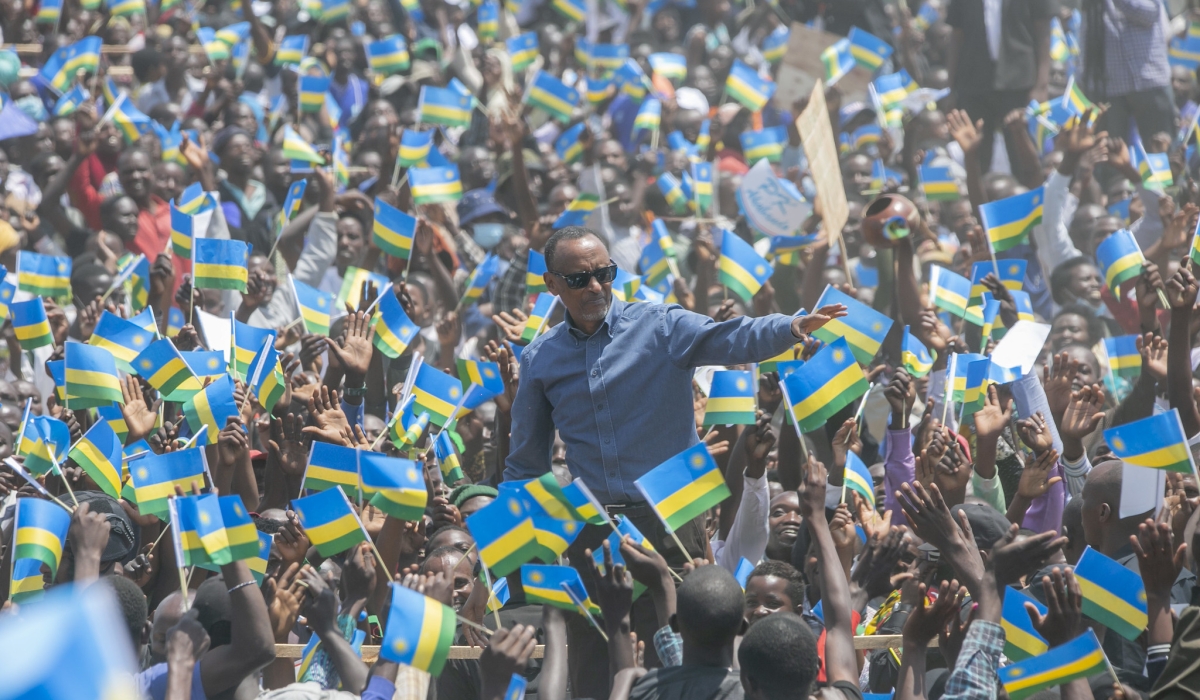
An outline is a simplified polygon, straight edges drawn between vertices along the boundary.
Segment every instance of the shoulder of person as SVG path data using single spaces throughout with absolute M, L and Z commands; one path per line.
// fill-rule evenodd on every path
M 833 684 L 819 689 L 816 693 L 812 694 L 810 698 L 816 700 L 863 700 L 863 695 L 861 690 L 853 684 L 845 681 L 835 681 Z

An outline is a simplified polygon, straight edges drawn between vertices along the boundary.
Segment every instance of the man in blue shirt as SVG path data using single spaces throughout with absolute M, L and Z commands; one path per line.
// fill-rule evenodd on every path
M 568 467 L 574 476 L 583 480 L 611 515 L 625 515 L 675 567 L 706 552 L 702 517 L 675 532 L 689 552 L 680 552 L 633 482 L 666 460 L 698 442 L 692 407 L 692 373 L 697 366 L 753 363 L 776 356 L 831 319 L 847 314 L 844 305 L 830 305 L 802 318 L 776 314 L 759 318 L 744 317 L 720 323 L 673 305 L 623 302 L 612 298 L 611 285 L 616 269 L 600 236 L 587 228 L 570 227 L 554 232 L 545 247 L 547 289 L 566 307 L 566 320 L 532 342 L 522 353 L 519 389 L 512 410 L 511 448 L 504 473 L 505 480 L 532 479 L 551 470 L 551 450 L 556 429 L 566 446 Z M 583 550 L 596 549 L 611 529 L 589 525 L 567 552 L 576 568 L 592 592 L 592 568 Z M 607 697 L 608 670 L 605 664 L 588 663 L 573 685 L 582 696 Z M 639 606 L 634 607 L 635 628 L 641 639 L 651 639 L 656 628 L 653 607 L 646 596 L 647 614 L 638 616 Z M 584 621 L 579 629 L 569 625 L 571 649 L 588 642 L 579 636 L 595 636 Z M 590 648 L 578 658 L 598 659 Z M 593 650 L 600 655 L 607 653 L 602 642 Z M 648 667 L 655 659 L 647 647 Z

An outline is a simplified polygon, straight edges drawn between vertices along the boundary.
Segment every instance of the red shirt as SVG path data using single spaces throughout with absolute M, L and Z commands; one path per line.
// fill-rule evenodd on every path
M 88 227 L 96 232 L 102 229 L 100 218 L 100 205 L 103 200 L 99 191 L 103 180 L 107 174 L 116 171 L 116 157 L 112 158 L 107 164 L 95 153 L 91 153 L 80 165 L 73 175 L 68 187 L 69 198 L 73 206 L 80 210 Z
M 138 220 L 138 229 L 135 238 L 126 245 L 127 250 L 136 254 L 143 254 L 152 265 L 158 255 L 168 249 L 171 236 L 170 206 L 156 195 L 151 195 L 149 209 L 139 209 Z M 182 280 L 183 275 L 191 272 L 191 261 L 173 254 L 173 264 L 175 275 L 175 288 L 177 289 Z

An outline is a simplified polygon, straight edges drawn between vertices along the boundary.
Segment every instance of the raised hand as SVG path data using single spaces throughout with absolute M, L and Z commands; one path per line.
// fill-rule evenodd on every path
M 267 443 L 270 456 L 278 463 L 284 474 L 293 477 L 302 476 L 306 467 L 312 440 L 303 434 L 304 418 L 295 414 L 287 414 L 282 419 L 272 417 L 270 421 L 271 438 Z
M 523 672 L 536 646 L 536 627 L 517 624 L 510 629 L 502 628 L 497 630 L 480 656 L 479 667 L 481 678 L 481 697 L 490 700 L 504 697 L 513 675 Z
M 834 460 L 835 473 L 839 473 L 845 468 L 847 461 L 847 452 L 853 452 L 860 455 L 862 448 L 862 442 L 857 429 L 857 421 L 852 417 L 843 422 L 835 435 L 831 444 Z
M 870 536 L 851 575 L 851 581 L 866 592 L 869 599 L 884 595 L 894 589 L 898 581 L 893 580 L 892 574 L 901 558 L 905 553 L 908 545 L 906 541 L 907 529 L 901 526 L 889 530 L 877 531 Z
M 1021 475 L 1017 491 L 1018 497 L 1032 501 L 1047 493 L 1053 485 L 1063 480 L 1060 476 L 1048 477 L 1057 463 L 1059 456 L 1057 451 L 1051 448 L 1037 456 L 1032 462 L 1027 464 Z
M 824 517 L 824 508 L 828 474 L 824 464 L 810 456 L 804 471 L 804 477 L 801 481 L 798 492 L 801 515 L 805 518 L 813 518 L 815 514 L 820 514 L 822 521 Z
M 1136 338 L 1136 346 L 1142 358 L 1142 366 L 1156 381 L 1161 383 L 1166 381 L 1168 369 L 1167 364 L 1168 345 L 1165 339 L 1153 333 L 1147 333 Z
M 1198 291 L 1200 286 L 1187 263 L 1189 259 L 1185 258 L 1184 263 L 1171 278 L 1166 285 L 1166 294 L 1172 310 L 1191 312 L 1195 305 Z
M 1059 432 L 1065 443 L 1067 439 L 1081 440 L 1095 431 L 1104 416 L 1103 407 L 1105 399 L 1104 391 L 1101 385 L 1096 384 L 1089 386 L 1085 385 L 1078 391 L 1072 393 L 1062 419 L 1058 424 Z
M 1086 629 L 1082 616 L 1082 596 L 1078 583 L 1070 569 L 1062 570 L 1055 566 L 1049 576 L 1042 576 L 1042 583 L 1047 611 L 1045 615 L 1040 614 L 1034 604 L 1026 602 L 1024 607 L 1031 620 L 1034 628 L 1048 643 L 1051 648 L 1064 644 L 1075 638 Z
M 600 572 L 594 561 L 592 550 L 586 550 L 586 555 L 596 569 L 595 574 L 597 603 L 601 609 L 605 624 L 610 630 L 616 628 L 618 624 L 628 616 L 632 605 L 632 578 L 628 576 L 624 565 L 614 564 L 610 544 L 606 539 L 602 544 L 604 573 Z
M 326 344 L 330 351 L 340 361 L 346 372 L 346 386 L 351 387 L 362 386 L 369 368 L 373 350 L 374 329 L 370 316 L 360 310 L 347 316 L 344 323 L 343 334 L 337 343 L 327 337 Z
M 846 306 L 842 304 L 831 304 L 816 309 L 813 313 L 794 318 L 792 322 L 792 331 L 794 336 L 799 338 L 812 332 L 824 326 L 829 321 L 846 316 L 848 312 Z
M 919 602 L 914 606 L 904 624 L 903 635 L 905 643 L 921 647 L 925 647 L 944 630 L 947 623 L 956 619 L 967 590 L 956 581 L 941 581 L 936 600 L 932 603 L 928 602 L 926 592 L 928 587 L 923 583 L 919 584 Z
M 1150 518 L 1138 526 L 1138 535 L 1130 535 L 1130 542 L 1138 558 L 1139 568 L 1147 595 L 1155 595 L 1161 600 L 1169 601 L 1172 587 L 1184 565 L 1187 553 L 1187 544 L 1180 544 L 1177 548 L 1173 548 L 1171 527 L 1166 523 L 1156 523 Z
M 1028 418 L 1017 420 L 1017 429 L 1022 441 L 1032 450 L 1035 455 L 1039 455 L 1050 449 L 1053 445 L 1053 436 L 1045 419 L 1039 411 Z
M 157 418 L 157 407 L 160 402 L 156 402 L 153 408 L 147 405 L 138 378 L 133 376 L 128 376 L 120 381 L 124 404 L 120 408 L 128 430 L 126 443 L 133 443 L 144 438 L 152 432 Z
M 341 409 L 337 391 L 330 391 L 327 386 L 322 385 L 319 391 L 314 393 L 309 402 L 309 411 L 318 425 L 302 427 L 302 432 L 322 441 L 337 444 L 343 444 L 343 436 L 345 429 L 349 428 L 349 423 L 344 413 Z
M 1076 360 L 1071 360 L 1065 351 L 1055 356 L 1043 369 L 1043 386 L 1053 419 L 1058 422 L 1069 403 L 1074 381 L 1081 364 Z
M 502 311 L 492 316 L 492 320 L 504 332 L 505 338 L 510 343 L 523 346 L 527 344 L 522 337 L 529 316 L 520 309 L 512 309 L 510 313 Z
M 996 385 L 988 385 L 986 393 L 986 398 L 984 407 L 975 413 L 974 418 L 977 437 L 980 440 L 997 439 L 1012 417 L 1013 403 L 1010 399 L 1002 408 Z
M 754 470 L 753 478 L 758 478 L 765 469 L 767 455 L 775 443 L 776 438 L 771 426 L 772 414 L 763 411 L 759 411 L 756 422 L 753 426 L 747 426 L 745 430 L 744 448 L 747 456 L 747 474 Z
M 898 368 L 893 374 L 884 391 L 885 397 L 891 409 L 891 429 L 903 429 L 907 427 L 910 414 L 915 397 L 911 375 L 904 368 Z
M 308 587 L 298 579 L 301 564 L 297 562 L 290 563 L 285 565 L 280 571 L 264 580 L 262 588 L 263 595 L 267 604 L 270 621 L 276 643 L 288 643 L 289 634 L 294 627 L 301 608 L 308 595 Z
M 946 115 L 951 137 L 959 144 L 965 154 L 974 154 L 982 142 L 983 119 L 973 122 L 964 110 L 956 109 Z

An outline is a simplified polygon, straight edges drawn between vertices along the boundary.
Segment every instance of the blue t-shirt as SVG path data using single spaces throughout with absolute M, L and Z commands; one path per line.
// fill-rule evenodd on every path
M 167 687 L 168 667 L 167 663 L 160 663 L 139 673 L 136 678 L 140 697 L 156 700 L 164 700 Z M 191 700 L 207 700 L 201 678 L 200 665 L 198 661 L 194 666 L 192 681 Z

